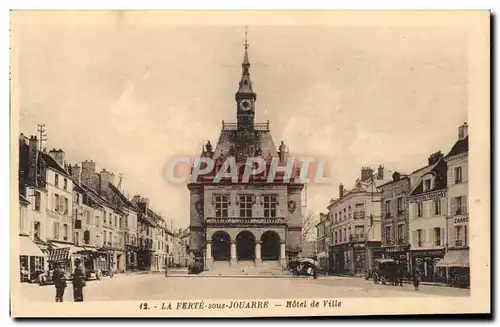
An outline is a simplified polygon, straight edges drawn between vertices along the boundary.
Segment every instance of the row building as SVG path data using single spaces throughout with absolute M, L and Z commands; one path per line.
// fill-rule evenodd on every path
M 451 149 L 446 155 L 440 151 L 430 154 L 427 165 L 410 173 L 394 172 L 388 173 L 381 165 L 375 175 L 369 167 L 362 168 L 361 178 L 357 180 L 353 189 L 347 192 L 341 183 L 339 190 L 339 197 L 330 201 L 327 214 L 320 214 L 320 221 L 317 225 L 318 239 L 318 257 L 327 259 L 320 260 L 323 269 L 333 273 L 348 273 L 359 276 L 372 267 L 374 258 L 391 258 L 405 266 L 408 274 L 418 269 L 423 281 L 436 282 L 449 282 L 455 278 L 469 279 L 468 194 L 468 125 L 465 123 L 458 128 L 458 137 Z
M 120 183 L 115 180 L 114 174 L 103 169 L 100 173 L 96 171 L 96 164 L 93 160 L 81 162 L 81 166 L 67 164 L 64 150 L 54 149 L 48 152 L 40 149 L 39 141 L 35 135 L 28 138 L 21 134 L 19 140 L 19 239 L 19 265 L 22 281 L 36 281 L 39 275 L 48 270 L 58 261 L 69 271 L 73 270 L 74 257 L 88 258 L 85 262 L 101 261 L 99 273 L 118 272 L 137 270 L 161 270 L 171 259 L 173 233 L 168 229 L 164 218 L 151 210 L 148 199 L 137 195 L 130 199 L 120 189 Z

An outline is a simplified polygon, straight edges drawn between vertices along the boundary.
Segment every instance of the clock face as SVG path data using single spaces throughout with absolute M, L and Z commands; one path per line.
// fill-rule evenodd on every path
M 240 106 L 241 110 L 246 111 L 250 110 L 252 106 L 252 101 L 247 99 L 245 99 L 240 102 Z

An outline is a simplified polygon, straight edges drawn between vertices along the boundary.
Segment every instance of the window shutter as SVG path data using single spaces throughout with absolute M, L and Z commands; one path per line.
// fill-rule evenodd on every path
M 456 198 L 451 198 L 450 209 L 451 210 L 450 215 L 455 215 L 455 203 L 456 199 L 455 201 Z
M 468 213 L 467 208 L 468 210 L 467 206 L 468 208 L 467 203 L 468 205 L 467 201 L 467 199 L 468 201 L 467 196 L 462 196 L 462 204 L 461 202 L 462 208 L 462 214 Z
M 411 246 L 414 247 L 418 247 L 417 240 L 417 233 L 416 231 L 412 231 L 411 236 L 412 239 L 410 241 Z
M 464 246 L 468 246 L 468 239 L 469 241 L 468 234 L 468 230 L 467 225 L 464 225 Z
M 466 164 L 462 166 L 462 178 L 463 182 L 468 182 L 468 165 L 466 162 Z
M 441 198 L 440 202 L 441 204 L 441 215 L 446 216 L 447 214 L 447 198 L 445 197 L 446 198 Z
M 440 245 L 443 246 L 444 246 L 445 242 L 445 228 L 441 228 L 440 231 Z

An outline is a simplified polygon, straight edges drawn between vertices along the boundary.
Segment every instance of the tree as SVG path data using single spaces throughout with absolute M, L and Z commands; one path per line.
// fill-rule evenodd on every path
M 311 238 L 314 234 L 317 222 L 314 218 L 314 213 L 308 213 L 308 214 L 302 217 L 302 225 L 301 238 L 301 242 L 303 242 Z

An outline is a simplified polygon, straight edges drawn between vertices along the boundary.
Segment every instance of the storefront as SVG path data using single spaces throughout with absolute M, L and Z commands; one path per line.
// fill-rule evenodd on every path
M 352 265 L 351 272 L 355 275 L 364 275 L 366 270 L 366 248 L 365 244 L 353 244 L 352 247 L 352 253 L 353 251 L 352 260 Z
M 346 257 L 347 249 L 346 245 L 335 245 L 337 246 L 333 246 L 330 248 L 331 266 L 331 271 L 329 272 L 340 274 L 347 273 L 350 271 L 349 270 L 346 265 L 347 258 Z
M 466 287 L 470 285 L 470 272 L 469 253 L 469 249 L 449 249 L 446 253 L 442 260 L 439 261 L 436 266 L 445 269 L 446 273 L 446 282 L 454 286 Z
M 420 274 L 422 281 L 431 282 L 446 282 L 446 269 L 437 265 L 444 256 L 446 251 L 443 249 L 437 249 L 435 250 L 412 250 L 411 252 L 412 262 L 411 260 L 413 270 L 418 270 Z
M 383 251 L 384 258 L 391 258 L 398 262 L 399 263 L 404 265 L 407 272 L 411 272 L 410 267 L 410 247 L 411 246 L 408 245 L 404 246 L 397 246 L 385 247 L 383 248 L 384 252 Z
M 20 236 L 20 254 L 19 258 L 20 266 L 20 282 L 30 282 L 36 280 L 37 276 L 45 270 L 45 264 L 46 254 L 27 236 Z

